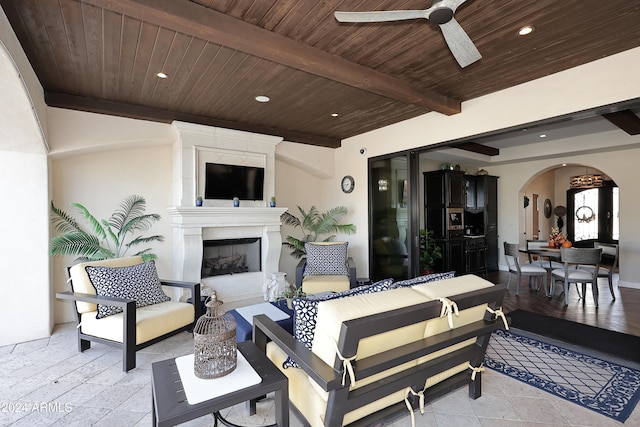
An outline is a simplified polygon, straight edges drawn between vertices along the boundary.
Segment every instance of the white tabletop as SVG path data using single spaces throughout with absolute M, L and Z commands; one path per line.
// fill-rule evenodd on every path
M 237 366 L 235 370 L 228 374 L 222 377 L 211 379 L 202 379 L 195 376 L 194 369 L 194 355 L 192 354 L 176 358 L 175 360 L 186 395 L 188 403 L 192 405 L 225 395 L 260 383 L 262 379 L 239 351 L 237 354 Z
M 253 325 L 253 315 L 264 314 L 268 317 L 275 322 L 287 319 L 291 316 L 286 313 L 268 302 L 252 305 L 243 307 L 236 308 L 236 312 L 238 312 L 241 316 L 247 320 L 247 322 Z

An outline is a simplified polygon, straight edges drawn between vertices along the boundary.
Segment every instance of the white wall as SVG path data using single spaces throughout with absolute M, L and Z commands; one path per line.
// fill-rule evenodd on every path
M 94 147 L 86 152 L 71 150 L 63 154 L 61 149 L 51 160 L 52 178 L 52 189 L 51 198 L 57 206 L 76 218 L 81 218 L 69 203 L 76 202 L 85 206 L 93 216 L 99 219 L 108 219 L 124 199 L 131 195 L 139 195 L 145 198 L 147 203 L 146 213 L 158 213 L 162 218 L 146 234 L 159 234 L 164 236 L 164 242 L 149 245 L 158 256 L 156 263 L 161 278 L 172 278 L 172 228 L 166 209 L 172 206 L 172 173 L 171 146 L 174 136 L 169 125 L 54 108 L 51 108 L 50 125 L 51 145 L 58 147 L 65 145 L 74 146 L 80 141 L 102 142 L 103 148 Z M 52 258 L 52 287 L 54 292 L 69 290 L 66 281 L 66 267 L 73 264 L 75 256 Z M 54 304 L 55 322 L 59 323 L 73 321 L 72 303 L 55 300 Z M 104 121 L 109 124 L 110 129 L 93 135 L 93 129 L 103 129 Z M 141 246 L 136 249 L 143 249 L 149 246 Z M 146 132 L 147 137 L 140 137 Z
M 48 229 L 47 205 L 48 201 L 48 175 L 46 134 L 44 130 L 46 119 L 43 91 L 20 46 L 2 9 L 0 9 L 0 192 L 4 201 L 0 212 L 0 233 L 4 242 L 0 247 L 0 286 L 2 297 L 0 301 L 0 322 L 2 329 L 0 336 L 0 346 L 47 337 L 52 330 L 51 291 L 49 286 Z

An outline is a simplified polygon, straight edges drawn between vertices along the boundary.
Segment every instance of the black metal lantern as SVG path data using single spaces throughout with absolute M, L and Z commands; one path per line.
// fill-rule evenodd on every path
M 199 318 L 194 328 L 194 373 L 198 378 L 209 379 L 221 377 L 230 373 L 236 368 L 237 364 L 236 323 L 234 316 L 225 312 L 222 307 L 223 301 L 218 301 L 215 290 L 205 303 L 208 311 Z

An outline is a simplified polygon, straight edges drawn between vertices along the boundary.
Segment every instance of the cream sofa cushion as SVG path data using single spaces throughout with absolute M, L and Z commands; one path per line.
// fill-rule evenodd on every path
M 317 275 L 315 276 L 307 276 L 303 278 L 302 285 L 302 291 L 308 294 L 315 294 L 323 292 L 342 292 L 350 289 L 350 281 L 349 276 L 341 275 Z
M 433 299 L 444 298 L 476 290 L 492 287 L 495 285 L 484 279 L 474 275 L 465 275 L 439 282 L 423 284 L 414 286 L 413 289 Z M 487 303 L 460 311 L 458 316 L 453 315 L 453 322 L 455 328 L 460 327 L 483 319 L 486 312 Z M 446 331 L 450 329 L 449 323 L 447 317 L 443 317 L 429 321 L 425 329 L 425 337 L 432 336 Z M 429 387 L 452 376 L 468 368 L 468 361 L 430 378 L 426 382 L 425 387 Z M 477 339 L 473 338 L 466 341 L 431 354 L 429 356 L 419 359 L 419 363 L 423 363 L 427 361 L 474 343 Z
M 87 266 L 116 267 L 126 267 L 143 263 L 142 256 L 134 256 L 136 257 L 116 258 L 97 261 L 91 261 L 75 264 L 70 268 L 69 273 L 72 280 L 73 291 L 77 293 L 83 293 L 92 295 L 96 295 L 96 290 L 90 280 L 85 268 Z M 97 304 L 76 301 L 76 306 L 79 314 L 97 311 Z
M 136 344 L 140 344 L 192 323 L 194 319 L 194 305 L 181 302 L 169 301 L 136 309 Z M 118 342 L 123 342 L 123 312 L 100 319 L 96 319 L 97 310 L 81 314 L 81 327 L 83 333 Z

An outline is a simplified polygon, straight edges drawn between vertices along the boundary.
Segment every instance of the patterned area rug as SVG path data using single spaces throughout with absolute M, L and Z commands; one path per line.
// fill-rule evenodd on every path
M 621 422 L 628 418 L 640 398 L 640 371 L 626 367 L 509 331 L 497 330 L 493 335 L 489 343 L 485 359 L 485 366 L 572 402 Z

